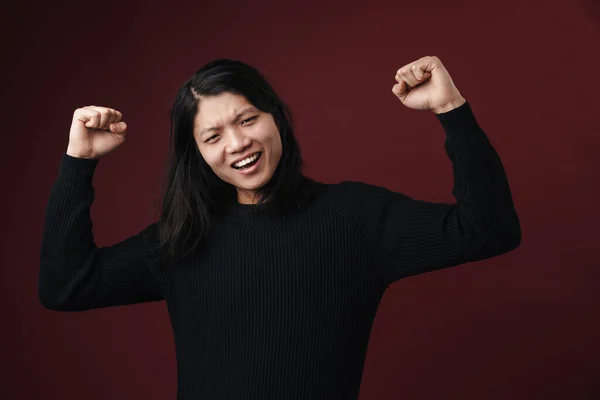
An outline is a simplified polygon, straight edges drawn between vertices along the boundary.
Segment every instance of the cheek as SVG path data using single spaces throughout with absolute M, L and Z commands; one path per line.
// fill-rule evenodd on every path
M 282 144 L 280 135 L 275 124 L 273 123 L 269 125 L 267 129 L 261 130 L 259 134 L 255 138 L 257 141 L 270 147 L 270 153 L 278 159 L 282 152 Z
M 195 142 L 197 143 L 197 147 L 201 156 L 207 163 L 211 163 L 215 158 L 215 155 L 214 146 L 211 146 L 205 143 L 201 143 Z
M 275 164 L 277 164 L 282 154 L 282 145 L 281 138 L 277 133 L 277 135 L 273 140 L 272 147 L 273 145 L 273 153 L 275 160 L 273 160 Z
M 200 150 L 200 153 L 202 157 L 208 165 L 214 171 L 221 167 L 222 167 L 222 161 L 217 153 L 211 149 L 206 149 L 204 148 Z

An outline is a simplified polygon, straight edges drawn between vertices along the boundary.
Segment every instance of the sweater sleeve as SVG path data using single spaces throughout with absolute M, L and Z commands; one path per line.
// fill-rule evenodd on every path
M 388 284 L 405 277 L 479 260 L 490 258 L 513 250 L 520 244 L 521 238 L 520 222 L 514 207 L 511 192 L 501 160 L 473 115 L 469 102 L 446 113 L 436 115 L 446 134 L 445 148 L 453 167 L 454 183 L 453 192 L 457 204 L 434 203 L 411 198 L 405 195 L 380 187 L 353 182 L 349 183 L 352 201 L 347 202 L 350 214 L 356 219 L 381 262 L 381 273 Z
M 47 205 L 41 247 L 38 291 L 40 302 L 48 309 L 63 311 L 75 311 L 161 300 L 164 299 L 160 268 L 160 257 L 158 257 L 156 224 L 151 224 L 137 234 L 111 246 L 98 248 L 94 241 L 90 212 L 90 208 L 94 198 L 94 190 L 92 183 L 93 174 L 98 163 L 98 159 L 83 159 L 72 157 L 64 153 L 62 157 L 58 177 L 53 185 Z

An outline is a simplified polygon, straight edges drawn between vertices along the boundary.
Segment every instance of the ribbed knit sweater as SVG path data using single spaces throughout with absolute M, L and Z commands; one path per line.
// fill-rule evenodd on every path
M 331 184 L 319 183 L 317 195 L 305 209 L 284 218 L 253 211 L 254 205 L 236 204 L 210 228 L 198 248 L 175 265 L 165 269 L 157 252 L 157 223 L 149 224 L 137 234 L 111 246 L 98 248 L 94 241 L 89 210 L 94 199 L 93 175 L 99 160 L 62 156 L 58 177 L 50 193 L 43 234 L 39 280 L 39 299 L 47 309 L 73 311 L 154 301 L 166 300 L 175 340 L 177 367 L 177 399 L 357 399 L 370 333 L 379 303 L 387 286 L 401 278 L 496 256 L 517 248 L 522 234 L 505 173 L 498 155 L 474 117 L 469 102 L 453 110 L 436 116 L 446 133 L 445 147 L 453 167 L 455 205 L 420 201 L 378 186 L 352 181 Z

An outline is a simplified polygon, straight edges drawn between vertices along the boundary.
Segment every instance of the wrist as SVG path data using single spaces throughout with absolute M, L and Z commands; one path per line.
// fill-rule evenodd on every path
M 78 158 L 86 159 L 90 159 L 94 158 L 91 154 L 87 154 L 68 147 L 65 153 L 69 156 L 71 157 Z
M 466 99 L 465 99 L 461 96 L 460 98 L 452 101 L 448 103 L 443 106 L 432 109 L 432 111 L 436 114 L 446 113 L 455 109 L 465 104 L 466 103 Z

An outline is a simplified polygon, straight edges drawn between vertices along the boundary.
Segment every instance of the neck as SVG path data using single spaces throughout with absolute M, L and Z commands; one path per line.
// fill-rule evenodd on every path
M 251 191 L 239 189 L 237 189 L 237 199 L 238 203 L 243 204 L 257 204 L 260 199 L 260 197 L 258 191 Z

